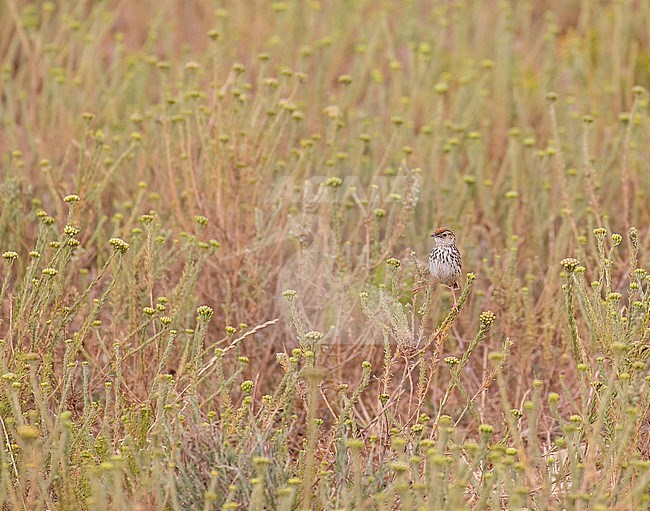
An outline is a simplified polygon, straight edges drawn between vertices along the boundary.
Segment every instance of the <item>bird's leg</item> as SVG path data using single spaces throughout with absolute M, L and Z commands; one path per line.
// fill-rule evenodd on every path
M 453 308 L 458 308 L 458 304 L 457 299 L 455 295 L 455 291 L 453 287 L 454 286 L 444 286 L 448 288 L 449 288 L 452 293 L 452 294 L 454 302 Z

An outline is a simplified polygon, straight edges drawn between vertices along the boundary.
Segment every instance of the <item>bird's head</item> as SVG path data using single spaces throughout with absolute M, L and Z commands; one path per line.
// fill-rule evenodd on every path
M 430 236 L 434 239 L 434 243 L 438 246 L 446 246 L 455 244 L 456 238 L 454 232 L 447 228 L 440 227 Z

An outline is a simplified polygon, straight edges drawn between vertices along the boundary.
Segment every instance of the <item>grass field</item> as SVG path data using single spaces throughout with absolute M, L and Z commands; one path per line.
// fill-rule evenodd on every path
M 407 1 L 330 0 L 278 1 L 6 1 L 0 2 L 0 376 L 0 508 L 4 510 L 359 510 L 458 510 L 462 509 L 607 510 L 646 509 L 650 502 L 650 274 L 650 143 L 647 88 L 650 84 L 650 3 L 635 0 Z M 441 225 L 455 230 L 464 262 L 458 310 L 446 288 L 433 287 L 414 295 L 413 288 L 426 280 L 430 233 Z

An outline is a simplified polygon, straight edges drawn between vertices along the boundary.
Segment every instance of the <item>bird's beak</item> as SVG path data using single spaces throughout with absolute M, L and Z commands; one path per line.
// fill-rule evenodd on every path
M 431 234 L 431 237 L 434 238 L 435 236 L 435 234 Z

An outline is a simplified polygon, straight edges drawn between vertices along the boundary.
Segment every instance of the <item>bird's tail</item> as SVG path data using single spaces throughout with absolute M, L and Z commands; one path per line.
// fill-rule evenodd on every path
M 457 281 L 455 282 L 454 283 L 452 287 L 453 290 L 459 290 L 461 289 L 460 286 Z

